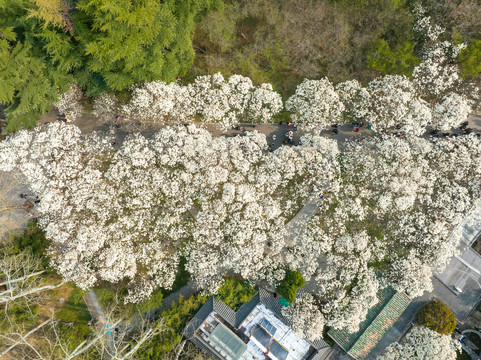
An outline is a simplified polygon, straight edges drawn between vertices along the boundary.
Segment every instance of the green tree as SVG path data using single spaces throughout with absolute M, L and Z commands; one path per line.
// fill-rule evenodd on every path
M 287 269 L 285 276 L 281 283 L 278 286 L 276 290 L 280 295 L 290 303 L 294 302 L 296 297 L 297 290 L 305 285 L 305 281 L 301 274 L 298 270 L 294 271 Z
M 36 221 L 30 221 L 27 226 L 23 233 L 11 237 L 11 243 L 13 246 L 10 251 L 11 251 L 11 255 L 19 254 L 20 253 L 26 251 L 42 259 L 42 265 L 46 268 L 48 265 L 49 259 L 47 255 L 46 251 L 50 243 L 45 237 L 45 233 L 38 225 Z
M 144 351 L 135 354 L 137 359 L 146 360 L 171 359 L 171 352 L 182 339 L 182 331 L 187 324 L 200 308 L 206 301 L 208 297 L 198 294 L 185 299 L 181 295 L 178 302 L 172 304 L 170 308 L 162 313 L 161 317 L 158 321 L 162 322 L 167 329 L 148 341 L 143 347 Z
M 79 64 L 72 61 L 76 53 L 70 48 L 74 45 L 68 35 L 60 29 L 45 25 L 44 20 L 39 19 L 29 12 L 34 5 L 26 0 L 5 0 L 0 2 L 0 103 L 6 104 L 6 110 L 8 117 L 7 131 L 13 131 L 23 127 L 33 127 L 42 114 L 50 110 L 51 104 L 57 100 L 59 91 L 66 91 L 69 87 L 74 78 L 67 72 Z
M 414 42 L 406 41 L 398 45 L 394 51 L 391 50 L 388 43 L 383 39 L 378 39 L 372 49 L 371 53 L 368 57 L 368 66 L 373 69 L 379 71 L 383 74 L 394 74 L 410 76 L 415 66 L 419 64 L 419 58 L 413 53 L 415 44 Z
M 79 37 L 86 55 L 84 68 L 79 74 L 80 83 L 88 88 L 88 94 L 95 95 L 107 87 L 112 90 L 124 90 L 136 82 L 157 80 L 172 81 L 184 74 L 192 63 L 194 55 L 191 39 L 195 23 L 194 19 L 198 12 L 210 4 L 210 0 L 169 0 L 161 2 L 154 0 L 79 0 L 74 21 L 74 28 Z
M 421 325 L 425 326 L 430 329 L 444 335 L 447 335 L 453 332 L 456 326 L 456 317 L 451 311 L 448 306 L 443 303 L 439 301 L 434 301 L 427 304 L 420 309 L 416 316 L 416 322 Z
M 231 277 L 227 277 L 224 281 L 218 291 L 217 298 L 225 303 L 235 310 L 236 310 L 243 304 L 251 300 L 257 293 L 254 287 L 253 287 L 246 281 L 241 280 L 237 278 Z
M 38 18 L 36 19 L 42 20 L 44 29 L 51 25 L 57 27 L 61 27 L 72 32 L 73 32 L 72 24 L 68 15 L 68 11 L 70 8 L 66 1 L 62 0 L 30 0 L 31 5 L 28 9 L 28 17 Z
M 461 74 L 463 78 L 472 78 L 478 76 L 481 72 L 481 40 L 475 40 L 465 49 L 459 54 L 459 59 L 461 67 Z

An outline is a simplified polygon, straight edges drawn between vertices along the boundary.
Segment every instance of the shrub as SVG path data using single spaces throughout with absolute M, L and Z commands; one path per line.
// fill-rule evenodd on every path
M 137 353 L 136 357 L 140 360 L 150 360 L 171 359 L 171 352 L 181 340 L 183 330 L 186 325 L 206 301 L 208 297 L 198 294 L 185 299 L 180 295 L 178 302 L 173 303 L 170 308 L 161 313 L 161 317 L 158 321 L 163 322 L 166 328 L 164 331 L 147 341 L 143 347 L 143 351 Z
M 287 269 L 285 277 L 276 289 L 279 294 L 290 303 L 294 302 L 296 297 L 297 290 L 305 285 L 305 281 L 301 274 L 298 270 L 294 271 Z
M 49 244 L 48 240 L 45 238 L 45 234 L 43 230 L 39 227 L 36 221 L 32 221 L 28 223 L 27 227 L 23 233 L 19 235 L 13 237 L 14 253 L 17 254 L 21 252 L 26 251 L 30 252 L 32 255 L 40 257 L 42 260 L 42 265 L 47 268 L 48 264 L 48 258 L 46 255 L 46 250 Z
M 412 42 L 408 41 L 398 44 L 396 50 L 392 52 L 387 42 L 383 39 L 378 39 L 374 46 L 371 48 L 371 53 L 368 57 L 368 66 L 375 70 L 379 71 L 383 74 L 393 74 L 411 76 L 413 70 L 420 62 L 418 57 L 413 52 L 415 44 Z
M 164 298 L 162 289 L 160 288 L 152 292 L 149 298 L 142 302 L 142 303 L 138 304 L 138 310 L 143 313 L 153 310 L 154 310 L 162 305 L 163 299 Z
M 471 78 L 475 77 L 481 73 L 481 40 L 475 40 L 465 49 L 459 54 L 459 58 L 461 67 L 461 75 L 465 78 Z
M 439 301 L 434 301 L 422 307 L 419 311 L 416 317 L 416 321 L 417 323 L 426 327 L 443 335 L 447 335 L 453 332 L 456 326 L 456 317 L 450 310 L 448 306 L 443 303 Z
M 224 280 L 218 291 L 217 298 L 225 303 L 235 310 L 237 310 L 242 304 L 247 302 L 251 300 L 258 292 L 246 281 L 237 278 L 229 277 Z

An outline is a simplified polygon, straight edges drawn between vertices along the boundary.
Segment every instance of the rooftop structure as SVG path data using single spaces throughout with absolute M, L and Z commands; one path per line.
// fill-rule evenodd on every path
M 310 342 L 300 337 L 295 333 L 281 313 L 281 306 L 271 293 L 259 287 L 258 293 L 251 301 L 245 304 L 236 312 L 224 303 L 212 297 L 204 305 L 184 329 L 184 335 L 189 338 L 200 348 L 213 358 L 219 360 L 325 360 L 331 348 L 322 340 Z
M 363 360 L 368 358 L 370 353 L 374 348 L 386 332 L 398 319 L 410 303 L 410 299 L 404 294 L 396 291 L 391 287 L 387 287 L 378 291 L 379 302 L 369 310 L 366 319 L 361 323 L 358 331 L 354 333 L 350 333 L 346 331 L 332 328 L 328 331 L 328 335 L 342 348 L 351 356 L 357 360 Z

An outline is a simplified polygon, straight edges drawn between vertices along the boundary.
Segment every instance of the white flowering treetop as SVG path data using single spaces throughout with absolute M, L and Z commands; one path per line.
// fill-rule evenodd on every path
M 335 88 L 327 79 L 315 80 L 304 80 L 297 88 L 295 94 L 286 101 L 285 108 L 292 112 L 291 118 L 295 122 L 314 125 L 320 129 L 326 129 L 331 124 L 347 121 L 369 122 L 373 130 L 387 129 L 395 127 L 407 134 L 420 135 L 425 132 L 427 125 L 439 130 L 447 130 L 457 126 L 464 121 L 471 110 L 473 103 L 469 98 L 474 95 L 478 96 L 476 90 L 468 95 L 460 87 L 459 66 L 453 62 L 461 50 L 465 48 L 465 44 L 455 45 L 448 41 L 440 41 L 439 37 L 445 31 L 440 26 L 432 25 L 430 17 L 423 17 L 421 12 L 413 30 L 423 39 L 423 49 L 420 64 L 414 68 L 411 80 L 404 76 L 388 75 L 373 80 L 364 88 L 356 79 L 337 84 Z
M 431 98 L 435 98 L 443 94 L 447 91 L 451 91 L 455 90 L 460 78 L 459 67 L 453 63 L 460 51 L 466 48 L 466 44 L 461 43 L 456 45 L 448 41 L 441 41 L 440 37 L 446 30 L 436 24 L 433 24 L 432 19 L 428 16 L 424 16 L 425 11 L 420 7 L 414 10 L 418 18 L 414 26 L 414 31 L 421 39 L 423 47 L 421 57 L 422 61 L 413 71 L 413 83 L 422 95 Z
M 371 81 L 366 89 L 370 96 L 371 101 L 367 115 L 367 120 L 381 128 L 391 128 L 397 125 L 401 126 L 400 130 L 412 135 L 420 135 L 425 131 L 425 127 L 431 122 L 431 111 L 427 103 L 416 94 L 413 84 L 405 76 L 395 75 L 386 75 L 384 77 Z
M 371 138 L 358 142 L 348 143 L 346 153 L 338 158 L 340 169 L 339 177 L 333 183 L 332 188 L 338 188 L 324 198 L 318 218 L 312 218 L 309 222 L 306 233 L 297 236 L 294 249 L 286 258 L 291 267 L 299 268 L 305 277 L 315 277 L 317 286 L 316 294 L 323 302 L 322 310 L 328 325 L 356 330 L 370 306 L 377 301 L 376 296 L 377 289 L 388 284 L 414 298 L 432 288 L 431 279 L 433 272 L 441 271 L 455 253 L 459 238 L 453 231 L 467 215 L 481 194 L 481 143 L 477 138 L 465 137 L 442 139 L 427 139 L 419 138 L 405 139 L 385 136 Z
M 174 83 L 169 84 L 158 81 L 145 83 L 133 87 L 131 101 L 122 108 L 126 117 L 133 117 L 147 121 L 190 121 L 194 120 L 218 123 L 224 128 L 228 128 L 241 121 L 269 121 L 282 110 L 283 106 L 281 96 L 273 90 L 271 84 L 262 84 L 258 86 L 254 86 L 249 78 L 238 75 L 233 75 L 226 81 L 221 73 L 212 75 L 198 76 L 192 84 L 184 86 Z
M 210 133 L 194 126 L 162 129 L 151 141 L 137 134 L 127 139 L 118 151 L 113 151 L 109 139 L 92 136 L 82 136 L 76 127 L 54 124 L 31 131 L 22 131 L 0 144 L 0 169 L 5 171 L 18 170 L 33 191 L 42 197 L 38 209 L 41 215 L 39 222 L 52 242 L 49 252 L 54 266 L 66 280 L 73 280 L 83 288 L 91 287 L 99 280 L 114 282 L 130 279 L 131 293 L 127 301 L 139 301 L 149 295 L 155 287 L 171 287 L 181 256 L 187 259 L 186 268 L 200 287 L 210 293 L 215 292 L 225 272 L 234 272 L 253 280 L 266 278 L 274 283 L 283 277 L 280 253 L 284 246 L 283 228 L 286 220 L 297 212 L 318 182 L 331 180 L 335 174 L 334 158 L 338 152 L 335 142 L 321 137 L 307 137 L 303 147 L 283 147 L 272 153 L 267 151 L 266 136 L 252 131 L 246 137 L 214 138 Z
M 324 321 L 324 317 L 319 308 L 319 305 L 313 295 L 308 293 L 301 293 L 296 297 L 296 301 L 288 307 L 282 309 L 282 314 L 291 325 L 296 334 L 311 341 L 321 339 L 325 323 Z
M 423 326 L 416 326 L 406 336 L 401 343 L 395 343 L 390 346 L 383 355 L 377 357 L 376 360 L 403 360 L 407 359 L 418 360 L 454 360 L 457 358 L 456 351 L 460 349 L 460 344 L 449 336 L 440 334 L 429 329 Z
M 339 95 L 335 90 L 333 84 L 326 78 L 319 80 L 309 80 L 305 79 L 297 88 L 295 94 L 287 100 L 285 106 L 287 110 L 293 113 L 291 116 L 294 122 L 302 123 L 304 126 L 311 125 L 321 129 L 327 128 L 330 124 L 340 122 L 344 109 L 344 105 L 340 99 Z
M 68 92 L 59 95 L 59 101 L 54 105 L 58 112 L 62 114 L 69 115 L 68 121 L 72 121 L 82 114 L 83 110 L 83 107 L 81 103 L 83 97 L 83 93 L 79 86 L 74 83 L 70 88 Z
M 100 280 L 115 282 L 129 280 L 130 294 L 126 301 L 136 302 L 145 298 L 157 287 L 169 288 L 172 284 L 181 258 L 187 259 L 186 267 L 198 287 L 209 293 L 215 293 L 225 273 L 236 273 L 249 280 L 266 280 L 274 286 L 283 276 L 285 267 L 299 269 L 307 280 L 313 279 L 315 286 L 311 288 L 326 325 L 355 331 L 371 306 L 377 302 L 377 290 L 388 284 L 414 298 L 430 288 L 432 272 L 442 270 L 456 250 L 458 239 L 452 231 L 466 216 L 481 193 L 481 143 L 478 138 L 464 137 L 439 139 L 378 137 L 347 143 L 345 155 L 339 154 L 336 142 L 319 136 L 304 135 L 301 146 L 280 148 L 268 153 L 265 135 L 250 131 L 244 136 L 215 138 L 208 132 L 193 125 L 162 129 L 151 140 L 137 134 L 128 137 L 119 149 L 114 151 L 110 139 L 95 135 L 85 136 L 74 126 L 53 124 L 30 131 L 22 131 L 0 143 L 0 170 L 20 172 L 33 192 L 40 195 L 39 222 L 52 242 L 49 251 L 53 265 L 66 280 L 74 280 L 80 287 L 89 288 Z M 285 242 L 284 231 L 286 222 L 294 216 L 313 192 L 319 194 L 321 190 L 327 190 L 319 210 L 321 215 L 309 220 L 304 231 Z

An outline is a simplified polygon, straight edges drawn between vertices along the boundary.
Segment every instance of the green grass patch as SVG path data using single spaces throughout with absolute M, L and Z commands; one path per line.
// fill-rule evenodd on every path
M 81 295 L 85 292 L 75 286 L 69 298 L 69 299 L 64 302 L 60 311 L 55 315 L 60 321 L 60 325 L 63 330 L 62 332 L 62 336 L 70 341 L 73 348 L 87 338 L 91 333 L 91 331 L 87 324 L 91 317 L 87 306 L 82 299 Z

